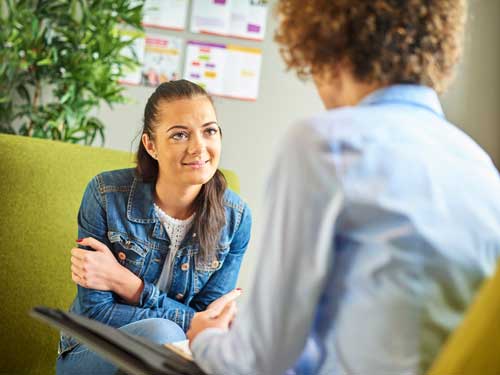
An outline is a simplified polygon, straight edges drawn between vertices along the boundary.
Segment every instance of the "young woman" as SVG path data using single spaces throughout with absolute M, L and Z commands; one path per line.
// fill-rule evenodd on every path
M 202 88 L 188 81 L 180 80 L 161 84 L 150 97 L 145 108 L 142 138 L 137 154 L 137 168 L 101 173 L 90 182 L 84 194 L 78 216 L 79 248 L 72 248 L 71 267 L 73 281 L 78 284 L 78 293 L 71 307 L 71 311 L 160 343 L 182 340 L 193 316 L 200 311 L 216 311 L 221 304 L 238 296 L 241 291 L 233 290 L 250 235 L 251 217 L 247 205 L 233 192 L 226 188 L 226 181 L 218 168 L 221 150 L 221 135 L 212 101 Z M 62 333 L 57 364 L 57 374 L 100 373 L 114 373 L 116 368 Z
M 287 64 L 303 75 L 312 75 L 326 111 L 301 121 L 290 129 L 277 156 L 266 193 L 264 231 L 261 244 L 266 250 L 259 263 L 251 297 L 228 329 L 228 323 L 233 317 L 234 300 L 217 319 L 203 312 L 193 319 L 188 336 L 197 363 L 209 374 L 281 374 L 285 372 L 308 374 L 424 374 L 451 331 L 457 326 L 481 282 L 494 271 L 500 255 L 500 178 L 491 160 L 475 142 L 446 120 L 436 92 L 445 88 L 459 55 L 465 14 L 465 0 L 417 0 L 411 1 L 279 0 L 278 7 L 280 24 L 277 35 Z M 305 346 L 300 362 L 293 365 Z

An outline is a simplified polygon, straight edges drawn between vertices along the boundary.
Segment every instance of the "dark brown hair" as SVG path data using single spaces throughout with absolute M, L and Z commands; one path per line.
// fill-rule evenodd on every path
M 201 254 L 205 258 L 215 254 L 221 231 L 225 223 L 225 212 L 223 199 L 227 184 L 225 177 L 218 169 L 213 177 L 203 185 L 201 190 L 193 203 L 193 210 L 196 214 L 193 223 L 193 227 L 199 241 Z M 150 139 L 154 140 L 154 130 L 160 104 L 182 99 L 189 99 L 201 96 L 206 97 L 213 104 L 212 99 L 203 88 L 187 80 L 177 80 L 160 84 L 149 98 L 145 107 L 142 134 L 147 134 Z M 158 174 L 158 162 L 149 155 L 141 141 L 137 153 L 136 175 L 144 182 L 156 182 Z
M 274 39 L 282 45 L 280 51 L 288 67 L 296 70 L 300 78 L 305 78 L 315 72 L 323 73 L 334 72 L 339 63 L 347 62 L 355 78 L 362 82 L 383 84 L 410 83 L 428 85 L 439 92 L 443 92 L 453 75 L 453 69 L 461 54 L 462 42 L 467 0 L 280 0 L 276 8 L 280 23 Z

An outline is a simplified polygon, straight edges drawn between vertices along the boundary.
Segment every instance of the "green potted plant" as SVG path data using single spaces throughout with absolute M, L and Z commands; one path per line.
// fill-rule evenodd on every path
M 127 69 L 132 69 L 138 65 L 135 56 L 127 57 L 122 53 L 124 48 L 129 48 L 134 40 L 121 38 L 118 30 L 125 28 L 142 31 L 141 23 L 143 2 L 131 0 L 0 0 L 0 132 L 57 140 L 74 143 L 92 144 L 98 135 L 104 143 L 104 124 L 90 113 L 104 101 L 111 106 L 125 101 L 119 79 Z

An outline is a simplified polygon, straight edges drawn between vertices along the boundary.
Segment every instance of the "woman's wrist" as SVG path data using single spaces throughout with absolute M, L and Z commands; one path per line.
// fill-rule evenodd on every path
M 125 267 L 121 267 L 119 272 L 113 283 L 112 290 L 128 303 L 131 304 L 136 304 L 139 302 L 144 286 L 143 280 L 141 279 Z

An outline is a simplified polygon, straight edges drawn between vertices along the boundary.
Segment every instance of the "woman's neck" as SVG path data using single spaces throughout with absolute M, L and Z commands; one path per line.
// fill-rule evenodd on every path
M 179 186 L 163 182 L 159 179 L 156 184 L 155 189 L 155 203 L 168 215 L 177 219 L 184 220 L 190 217 L 193 213 L 193 204 L 203 185 L 197 185 Z
M 347 106 L 356 106 L 364 97 L 384 86 L 377 82 L 365 83 L 356 79 L 349 69 L 343 65 L 338 67 L 335 75 L 327 74 L 317 74 L 313 76 L 316 87 L 326 109 L 332 109 Z

